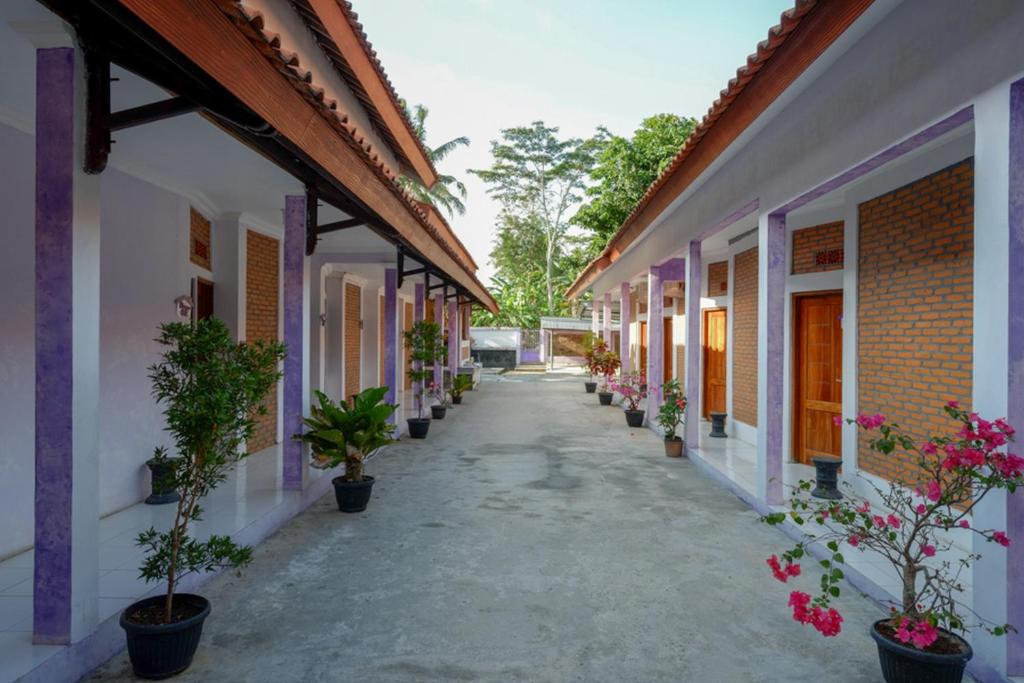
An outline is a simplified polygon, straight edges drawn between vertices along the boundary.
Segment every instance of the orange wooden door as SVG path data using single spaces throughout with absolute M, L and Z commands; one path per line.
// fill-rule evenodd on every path
M 647 370 L 647 349 L 648 345 L 647 340 L 647 324 L 644 320 L 639 323 L 639 366 L 636 371 L 641 374 L 646 374 Z
M 411 368 L 411 348 L 403 342 L 404 352 L 404 362 L 402 370 L 405 377 L 404 388 L 409 391 L 412 387 L 412 380 L 408 373 Z M 414 305 L 410 302 L 404 303 L 403 330 L 407 332 L 412 329 L 413 325 Z
M 833 418 L 842 413 L 842 297 L 839 293 L 796 297 L 795 384 L 794 455 L 797 462 L 810 463 L 811 456 L 820 455 L 841 456 L 841 427 L 834 424 Z
M 344 332 L 343 337 L 344 387 L 344 398 L 350 398 L 359 393 L 361 389 L 362 332 L 361 327 L 362 307 L 361 303 L 362 291 L 361 287 L 346 281 L 344 288 Z
M 703 415 L 706 419 L 711 412 L 726 412 L 726 385 L 727 313 L 726 309 L 710 309 L 703 312 L 703 392 Z
M 663 375 L 662 382 L 666 382 L 673 377 L 673 362 L 674 358 L 673 345 L 673 317 L 664 318 L 663 325 Z

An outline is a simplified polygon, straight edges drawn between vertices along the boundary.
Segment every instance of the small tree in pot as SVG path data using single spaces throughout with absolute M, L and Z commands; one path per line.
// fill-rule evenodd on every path
M 364 474 L 364 461 L 380 448 L 394 441 L 391 436 L 395 428 L 389 421 L 398 406 L 382 402 L 388 387 L 377 387 L 364 390 L 349 403 L 336 404 L 320 391 L 315 392 L 319 404 L 311 408 L 311 417 L 302 420 L 310 430 L 292 437 L 309 444 L 315 467 L 334 467 L 345 464 L 344 474 L 332 480 L 339 509 L 343 512 L 360 512 L 365 510 L 372 492 L 374 478 Z
M 610 387 L 613 392 L 620 393 L 626 405 L 624 409 L 627 425 L 634 428 L 642 427 L 645 411 L 639 407 L 641 402 L 647 398 L 649 394 L 646 377 L 641 374 L 622 374 L 618 381 L 610 381 Z
M 406 345 L 410 350 L 410 366 L 407 373 L 414 384 L 416 395 L 417 417 L 407 419 L 410 436 L 419 439 L 426 438 L 431 421 L 430 417 L 424 417 L 425 399 L 427 382 L 433 377 L 435 362 L 445 362 L 447 358 L 447 348 L 444 342 L 441 326 L 435 322 L 423 320 L 415 323 L 411 329 L 403 333 Z
M 596 361 L 599 354 L 606 352 L 607 348 L 603 340 L 598 337 L 593 332 L 589 331 L 583 335 L 582 344 L 584 351 L 584 363 L 582 367 L 588 372 L 589 380 L 585 382 L 585 387 L 586 393 L 595 393 L 597 386 L 595 379 L 600 370 Z
M 598 391 L 599 401 L 601 405 L 611 405 L 613 396 L 611 388 L 612 379 L 621 366 L 620 359 L 616 353 L 609 351 L 604 351 L 597 354 L 595 362 L 596 369 L 602 377 L 602 383 Z
M 661 386 L 662 400 L 656 420 L 658 424 L 664 430 L 665 450 L 666 456 L 673 457 L 681 457 L 685 446 L 684 442 L 676 431 L 680 424 L 684 423 L 687 404 L 687 400 L 677 380 L 672 378 Z
M 884 678 L 889 682 L 960 682 L 966 664 L 973 654 L 970 645 L 954 632 L 978 626 L 998 636 L 1014 629 L 1008 624 L 995 624 L 974 613 L 958 599 L 963 589 L 959 576 L 980 556 L 975 553 L 952 561 L 939 559 L 951 547 L 950 532 L 971 533 L 1002 547 L 1011 543 L 1003 530 L 979 528 L 971 520 L 972 509 L 993 490 L 1004 489 L 1011 493 L 1024 483 L 1024 459 L 1004 451 L 1015 431 L 1002 418 L 991 422 L 950 403 L 944 410 L 961 425 L 951 436 L 935 436 L 919 444 L 896 424 L 888 423 L 883 415 L 862 415 L 852 422 L 877 434 L 869 446 L 886 456 L 900 450 L 914 458 L 922 477 L 917 482 L 892 481 L 886 490 L 872 484 L 884 508 L 874 512 L 869 501 L 852 497 L 819 503 L 806 497 L 814 482 L 800 481 L 789 513 L 772 513 L 763 518 L 768 524 L 780 524 L 789 519 L 799 525 L 814 520 L 821 530 L 782 554 L 782 562 L 775 554 L 767 561 L 775 577 L 781 581 L 800 574 L 799 560 L 813 543 L 828 549 L 822 564 L 821 594 L 814 598 L 797 590 L 789 594 L 794 620 L 812 625 L 825 636 L 838 635 L 843 619 L 830 602 L 840 595 L 843 558 L 840 545 L 878 554 L 890 564 L 902 582 L 902 596 L 889 618 L 874 623 L 870 632 L 878 646 Z M 969 623 L 965 610 L 972 615 Z
M 449 399 L 450 381 L 446 380 L 444 384 L 440 385 L 432 381 L 428 384 L 428 396 L 436 400 L 437 404 L 431 405 L 432 419 L 439 420 L 445 418 Z
M 280 343 L 235 344 L 225 326 L 216 319 L 204 319 L 195 324 L 171 323 L 163 325 L 157 341 L 166 348 L 161 361 L 148 369 L 155 399 L 164 406 L 164 414 L 179 457 L 172 471 L 174 489 L 180 494 L 171 530 L 159 532 L 154 527 L 140 534 L 136 542 L 148 551 L 139 573 L 148 581 L 166 581 L 166 594 L 136 602 L 123 611 L 119 621 L 126 632 L 129 654 L 137 676 L 157 678 L 176 674 L 189 666 L 201 635 L 203 623 L 210 610 L 209 602 L 197 595 L 175 594 L 179 581 L 188 574 L 246 565 L 251 559 L 251 548 L 236 545 L 228 536 L 214 535 L 203 541 L 189 536 L 190 526 L 201 518 L 200 500 L 224 480 L 230 468 L 245 455 L 241 448 L 253 431 L 256 416 L 267 413 L 263 402 L 280 377 L 277 366 L 286 353 Z

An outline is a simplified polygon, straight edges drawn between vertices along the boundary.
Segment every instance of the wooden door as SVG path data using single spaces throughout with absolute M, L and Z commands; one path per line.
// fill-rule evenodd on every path
M 841 415 L 842 373 L 842 295 L 835 293 L 795 296 L 795 330 L 794 457 L 799 462 L 809 464 L 813 455 L 841 456 L 841 428 L 833 423 L 834 417 Z
M 195 318 L 197 321 L 206 319 L 213 316 L 214 301 L 214 286 L 213 282 L 200 278 L 196 278 L 195 311 Z
M 674 376 L 673 369 L 674 354 L 673 351 L 673 317 L 668 317 L 663 319 L 663 376 L 661 380 L 662 383 L 669 381 Z
M 345 398 L 351 398 L 361 391 L 361 363 L 362 359 L 361 346 L 362 335 L 361 328 L 362 311 L 361 306 L 362 289 L 357 285 L 347 281 L 344 286 L 343 356 L 344 378 L 344 394 Z
M 648 345 L 647 340 L 647 324 L 645 321 L 639 322 L 639 366 L 636 371 L 641 374 L 646 374 L 647 370 L 647 349 Z
M 412 389 L 412 380 L 408 373 L 411 366 L 411 359 L 412 349 L 405 343 L 403 337 L 402 345 L 404 349 L 404 359 L 402 371 L 405 378 L 404 387 L 407 391 Z M 407 332 L 411 330 L 413 326 L 414 305 L 410 302 L 405 302 L 403 309 L 403 325 L 402 329 Z
M 711 412 L 726 412 L 726 391 L 727 369 L 726 358 L 727 350 L 727 309 L 708 309 L 703 312 L 703 346 L 702 350 L 703 360 L 703 417 L 708 418 Z

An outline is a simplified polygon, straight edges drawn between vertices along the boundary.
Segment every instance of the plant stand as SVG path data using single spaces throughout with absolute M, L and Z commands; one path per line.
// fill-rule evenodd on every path
M 715 438 L 727 438 L 727 435 L 724 430 L 727 413 L 721 412 L 710 412 L 711 426 L 711 431 L 709 436 Z
M 830 500 L 837 500 L 843 498 L 842 494 L 838 489 L 838 471 L 842 464 L 842 459 L 834 456 L 812 456 L 812 461 L 815 467 L 816 477 L 816 486 L 811 493 L 813 497 Z

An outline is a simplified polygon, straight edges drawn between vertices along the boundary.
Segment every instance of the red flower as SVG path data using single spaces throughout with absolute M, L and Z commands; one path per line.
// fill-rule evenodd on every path
M 783 569 L 777 556 L 773 555 L 765 561 L 771 569 L 774 577 L 781 582 L 785 583 L 790 577 L 800 576 L 800 566 L 789 561 Z
M 895 529 L 901 527 L 901 520 L 893 514 L 888 514 L 887 519 L 888 525 Z
M 1004 531 L 996 531 L 992 533 L 992 540 L 1005 547 L 1008 547 L 1010 544 L 1010 540 L 1007 536 Z
M 852 534 L 847 540 L 848 544 L 852 547 L 857 548 L 860 542 L 860 538 L 857 534 Z
M 938 501 L 942 496 L 942 490 L 939 482 L 934 480 L 927 483 L 926 496 L 930 501 Z
M 923 554 L 927 557 L 931 557 L 935 556 L 936 552 L 935 546 L 930 544 L 924 544 L 921 548 Z
M 836 426 L 842 426 L 844 421 L 842 416 L 840 415 L 837 415 L 833 416 L 833 424 Z
M 794 591 L 790 593 L 789 606 L 793 608 L 793 619 L 804 624 L 809 623 L 812 614 L 808 608 L 812 597 L 808 594 L 800 591 Z

